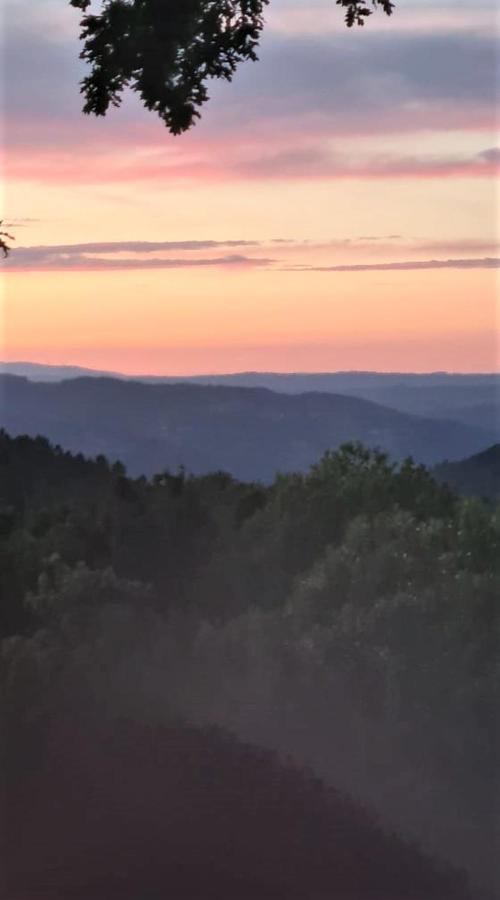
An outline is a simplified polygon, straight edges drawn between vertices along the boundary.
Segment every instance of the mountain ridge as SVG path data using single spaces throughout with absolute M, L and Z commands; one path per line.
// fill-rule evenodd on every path
M 99 378 L 112 378 L 127 382 L 137 382 L 149 384 L 191 384 L 242 387 L 267 388 L 278 393 L 295 395 L 312 392 L 342 394 L 372 401 L 401 412 L 441 420 L 451 420 L 482 429 L 490 433 L 494 440 L 500 440 L 500 374 L 487 374 L 434 372 L 424 373 L 410 373 L 359 371 L 341 371 L 309 373 L 249 372 L 181 376 L 165 375 L 131 375 L 72 366 L 51 366 L 28 362 L 0 363 L 0 372 L 26 377 L 35 382 L 55 383 L 80 377 Z
M 350 376 L 375 377 L 380 379 L 421 380 L 434 379 L 463 379 L 475 383 L 486 379 L 500 382 L 500 372 L 471 373 L 467 372 L 450 372 L 446 370 L 434 370 L 422 373 L 416 372 L 382 371 L 366 369 L 348 369 L 313 371 L 298 371 L 284 372 L 273 370 L 249 370 L 181 375 L 143 373 L 137 374 L 70 364 L 56 364 L 40 363 L 24 360 L 0 361 L 0 374 L 26 374 L 29 378 L 28 372 L 41 378 L 43 374 L 57 378 L 64 374 L 68 377 L 78 377 L 68 373 L 81 373 L 83 377 L 113 377 L 126 380 L 188 381 L 202 379 L 261 378 L 269 377 L 276 378 L 309 378 L 316 379 L 324 377 Z
M 412 455 L 417 461 L 432 465 L 447 459 L 459 460 L 495 443 L 495 433 L 451 421 L 442 422 L 396 411 L 367 399 L 340 394 L 313 392 L 282 394 L 263 387 L 209 386 L 190 383 L 156 384 L 100 377 L 84 377 L 57 383 L 37 383 L 15 375 L 0 375 L 0 391 L 4 397 L 0 410 L 0 425 L 13 434 L 42 434 L 70 451 L 122 460 L 132 474 L 147 474 L 183 466 L 194 474 L 223 469 L 241 479 L 271 481 L 277 471 L 305 470 L 328 450 L 348 441 L 357 441 L 386 450 L 394 459 Z

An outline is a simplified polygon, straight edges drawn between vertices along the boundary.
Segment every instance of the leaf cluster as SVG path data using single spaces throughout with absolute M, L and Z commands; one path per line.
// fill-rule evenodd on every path
M 370 16 L 375 8 L 379 8 L 388 15 L 392 14 L 396 4 L 390 0 L 371 0 L 371 8 L 368 0 L 336 0 L 337 4 L 346 9 L 345 17 L 347 26 L 352 27 L 353 25 L 364 26 L 367 16 Z
M 91 68 L 81 85 L 85 113 L 105 116 L 110 106 L 120 106 L 123 91 L 127 87 L 138 93 L 145 107 L 157 113 L 172 134 L 177 135 L 189 129 L 200 116 L 200 108 L 209 98 L 207 82 L 212 79 L 231 81 L 240 62 L 257 60 L 257 50 L 264 24 L 264 11 L 270 0 L 102 0 L 102 7 L 99 13 L 90 12 L 91 0 L 70 0 L 71 5 L 83 11 L 81 22 L 82 57 Z M 362 25 L 373 10 L 364 0 L 336 0 L 345 10 L 347 26 Z M 372 0 L 372 5 L 391 15 L 394 4 L 389 0 Z
M 263 13 L 268 0 L 131 0 L 106 0 L 99 15 L 87 12 L 89 0 L 72 0 L 72 5 L 84 10 L 81 37 L 84 43 L 81 57 L 89 63 L 91 70 L 81 85 L 85 99 L 84 112 L 104 116 L 109 107 L 120 105 L 123 88 L 128 87 L 138 93 L 146 108 L 157 113 L 173 134 L 179 134 L 189 128 L 200 115 L 199 109 L 208 99 L 207 80 L 215 78 L 231 81 L 239 62 L 257 59 L 256 50 L 264 22 Z

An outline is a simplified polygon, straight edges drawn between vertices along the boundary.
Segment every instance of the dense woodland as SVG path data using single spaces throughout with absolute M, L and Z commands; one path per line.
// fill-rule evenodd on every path
M 290 897 L 292 883 L 301 897 L 331 896 L 332 884 L 347 897 L 369 897 L 370 886 L 386 899 L 471 897 L 459 876 L 423 859 L 415 848 L 383 835 L 361 807 L 376 812 L 387 835 L 392 829 L 421 845 L 428 854 L 466 869 L 473 884 L 494 892 L 498 833 L 500 514 L 492 503 L 458 497 L 413 461 L 392 464 L 384 454 L 351 444 L 325 456 L 305 474 L 278 475 L 271 485 L 239 482 L 224 472 L 195 477 L 182 470 L 131 480 L 121 464 L 69 454 L 43 438 L 11 437 L 0 433 L 0 675 L 7 798 L 12 807 L 10 897 L 25 869 L 24 898 L 45 870 L 44 897 L 58 897 L 72 859 L 73 872 L 86 869 L 76 845 L 90 847 L 93 830 L 106 832 L 105 852 L 115 880 L 104 898 L 124 897 L 123 886 L 140 886 L 144 897 L 154 897 L 155 865 L 163 858 L 162 881 L 178 878 L 189 896 L 209 896 L 185 885 L 194 850 L 227 881 L 227 896 L 244 897 L 243 882 L 259 858 L 261 882 L 246 881 L 249 897 Z M 169 810 L 166 817 L 158 800 L 158 769 L 180 773 L 175 790 L 168 780 L 160 791 Z M 245 810 L 240 830 L 228 826 L 237 783 Z M 294 767 L 306 765 L 341 792 L 332 794 Z M 219 856 L 225 840 L 238 863 L 222 876 Z M 166 827 L 179 870 L 174 877 L 161 844 Z M 19 854 L 20 845 L 39 848 L 32 874 Z M 134 847 L 134 876 L 123 870 L 124 847 Z M 122 844 L 114 845 L 120 808 L 128 824 Z M 97 884 L 86 871 L 93 898 L 100 900 Z M 88 781 L 97 766 L 105 782 Z M 333 864 L 327 849 L 333 839 L 336 848 Z M 96 747 L 107 748 L 97 765 Z M 51 826 L 42 825 L 49 808 Z

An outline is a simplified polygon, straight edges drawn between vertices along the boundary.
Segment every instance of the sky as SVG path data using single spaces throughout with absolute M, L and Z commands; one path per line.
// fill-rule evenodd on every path
M 176 138 L 131 94 L 104 119 L 82 115 L 79 82 L 86 69 L 79 59 L 78 14 L 65 0 L 5 0 L 2 14 L 4 89 L 2 117 L 3 216 L 15 238 L 15 249 L 3 265 L 1 356 L 5 359 L 74 364 L 134 373 L 179 374 L 250 370 L 297 371 L 371 370 L 488 372 L 499 370 L 498 319 L 500 138 L 498 128 L 498 14 L 495 0 L 398 0 L 394 16 L 373 15 L 364 29 L 346 29 L 335 0 L 271 0 L 258 62 L 243 64 L 231 84 L 213 82 L 201 121 L 190 133 Z

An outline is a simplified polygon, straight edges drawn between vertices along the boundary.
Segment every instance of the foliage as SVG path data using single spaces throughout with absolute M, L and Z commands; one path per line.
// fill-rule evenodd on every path
M 13 236 L 9 233 L 1 229 L 4 223 L 0 219 L 0 251 L 3 255 L 4 258 L 7 258 L 11 249 L 7 241 L 14 240 Z
M 119 106 L 124 89 L 128 87 L 138 93 L 146 108 L 156 112 L 173 134 L 179 134 L 189 129 L 200 116 L 199 108 L 209 99 L 207 81 L 214 78 L 231 81 L 239 63 L 257 59 L 257 49 L 264 22 L 264 12 L 269 0 L 148 0 L 102 0 L 100 13 L 89 12 L 90 0 L 70 0 L 71 5 L 82 10 L 81 31 L 83 46 L 81 56 L 90 66 L 90 74 L 84 78 L 81 89 L 85 99 L 84 112 L 104 116 L 111 106 Z M 369 0 L 336 0 L 345 10 L 347 26 L 362 25 L 371 12 Z M 371 5 L 391 14 L 394 4 L 389 0 L 371 0 Z
M 129 479 L 122 465 L 70 455 L 42 438 L 12 437 L 0 432 L 0 675 L 2 715 L 20 728 L 89 710 L 159 723 L 177 715 L 201 724 L 221 724 L 242 735 L 314 764 L 330 781 L 383 812 L 389 820 L 450 858 L 467 863 L 484 881 L 495 882 L 493 855 L 487 850 L 499 811 L 494 791 L 500 700 L 500 514 L 478 499 L 459 499 L 409 459 L 396 466 L 383 454 L 352 443 L 326 455 L 304 475 L 281 475 L 269 486 L 241 483 L 222 472 L 200 477 L 165 471 L 152 478 Z
M 373 10 L 370 6 L 369 0 L 336 0 L 337 4 L 346 9 L 345 17 L 347 26 L 351 28 L 354 24 L 363 26 L 367 17 L 371 15 Z M 395 7 L 393 0 L 371 0 L 371 7 L 375 8 L 380 7 L 387 15 L 391 15 Z

